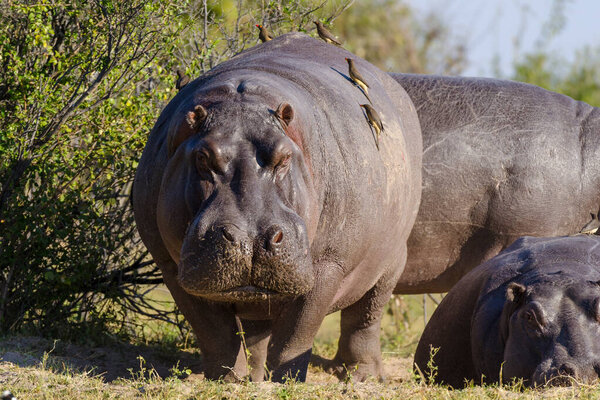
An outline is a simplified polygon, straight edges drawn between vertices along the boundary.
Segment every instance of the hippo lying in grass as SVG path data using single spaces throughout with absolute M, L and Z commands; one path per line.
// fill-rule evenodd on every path
M 152 131 L 138 167 L 134 185 L 133 205 L 140 236 L 162 271 L 164 280 L 181 311 L 193 327 L 203 354 L 206 378 L 263 380 L 265 360 L 272 380 L 282 380 L 286 375 L 304 381 L 315 334 L 326 314 L 342 309 L 339 348 L 333 364 L 336 371 L 352 371 L 355 379 L 382 375 L 379 335 L 381 314 L 405 265 L 406 241 L 417 214 L 421 187 L 421 136 L 416 112 L 406 92 L 387 74 L 346 51 L 301 34 L 287 34 L 247 50 L 186 85 L 162 112 Z M 348 79 L 347 57 L 351 57 L 369 85 L 369 96 L 385 127 L 379 145 L 360 105 L 368 102 L 363 93 Z M 252 355 L 246 360 L 245 345 Z
M 562 95 L 526 84 L 500 80 L 401 74 L 390 74 L 405 88 L 417 108 L 423 135 L 423 190 L 420 210 L 408 243 L 408 262 L 394 292 L 406 293 L 446 292 L 470 270 L 496 254 L 520 236 L 556 236 L 577 233 L 600 209 L 600 110 Z
M 436 382 L 458 387 L 471 380 L 475 383 L 505 381 L 522 378 L 527 385 L 536 386 L 547 384 L 562 385 L 574 380 L 588 382 L 598 379 L 600 372 L 600 236 L 577 235 L 569 237 L 545 238 L 524 237 L 519 239 L 500 254 L 474 269 L 459 281 L 442 301 L 427 325 L 416 350 L 415 364 L 423 374 L 429 374 L 431 348 L 438 349 L 432 360 L 437 370 L 434 376 Z

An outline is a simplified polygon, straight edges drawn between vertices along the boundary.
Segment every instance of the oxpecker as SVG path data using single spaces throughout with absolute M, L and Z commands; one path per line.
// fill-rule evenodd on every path
M 259 37 L 260 41 L 264 43 L 264 42 L 272 40 L 272 38 L 270 35 L 270 34 L 267 29 L 263 26 L 259 24 L 254 25 L 260 30 Z
M 380 117 L 376 110 L 369 104 L 361 104 L 360 106 L 365 110 L 368 122 L 371 127 L 375 130 L 376 138 L 376 146 L 379 151 L 379 139 L 380 133 L 384 132 L 384 128 Z
M 341 46 L 341 42 L 330 32 L 326 29 L 320 21 L 314 21 L 315 24 L 317 28 L 317 32 L 320 38 L 326 42 L 332 44 L 334 44 L 338 46 Z
M 181 70 L 177 69 L 176 72 L 178 77 L 176 81 L 176 90 L 180 90 L 189 83 L 190 79 L 189 76 L 185 75 Z

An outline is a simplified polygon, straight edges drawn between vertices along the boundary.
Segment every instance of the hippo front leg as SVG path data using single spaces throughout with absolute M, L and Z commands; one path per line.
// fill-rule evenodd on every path
M 190 295 L 183 290 L 176 281 L 176 266 L 173 262 L 172 265 L 160 265 L 163 273 L 163 279 L 170 291 L 178 307 L 192 327 L 196 335 L 199 347 L 203 356 L 203 367 L 205 378 L 213 380 L 221 379 L 232 382 L 242 380 L 247 374 L 247 364 L 237 327 L 236 318 L 231 305 L 209 302 Z
M 377 377 L 380 381 L 384 379 L 383 365 L 381 356 L 380 327 L 383 311 L 392 294 L 395 285 L 402 270 L 394 267 L 381 277 L 374 287 L 369 290 L 364 296 L 355 303 L 341 311 L 341 330 L 337 352 L 328 369 L 342 380 L 350 376 L 356 381 L 362 382 L 369 377 Z
M 241 323 L 243 328 L 245 344 L 248 351 L 247 360 L 250 380 L 254 382 L 259 382 L 265 380 L 265 367 L 269 342 L 271 333 L 271 328 L 272 322 L 269 320 L 242 320 Z
M 341 269 L 336 264 L 328 264 L 320 268 L 316 268 L 317 272 L 314 288 L 307 294 L 298 298 L 286 306 L 277 319 L 273 321 L 272 334 L 268 349 L 267 365 L 271 380 L 277 382 L 282 382 L 287 378 L 305 382 L 309 361 L 311 356 L 313 340 L 333 300 L 343 276 Z

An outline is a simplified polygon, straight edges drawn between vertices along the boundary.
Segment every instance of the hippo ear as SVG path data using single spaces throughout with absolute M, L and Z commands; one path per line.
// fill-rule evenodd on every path
M 189 111 L 186 115 L 186 123 L 182 126 L 168 138 L 168 151 L 169 157 L 172 156 L 175 151 L 179 146 L 179 145 L 197 132 L 199 128 L 205 120 L 208 114 L 205 108 L 201 105 L 196 105 L 193 111 Z
M 506 289 L 506 301 L 503 307 L 499 324 L 500 332 L 500 337 L 503 343 L 506 343 L 509 335 L 509 321 L 511 316 L 524 300 L 527 289 L 524 285 L 515 282 L 511 282 Z
M 287 103 L 281 103 L 278 107 L 275 113 L 278 119 L 284 124 L 284 128 L 288 126 L 290 124 L 294 117 L 294 111 L 291 105 Z
M 208 114 L 205 108 L 201 105 L 196 105 L 193 111 L 188 112 L 186 116 L 186 120 L 192 130 L 197 130 L 204 121 Z
M 520 303 L 524 298 L 527 289 L 524 285 L 515 282 L 511 282 L 508 286 L 506 292 L 506 298 L 511 302 L 516 303 Z

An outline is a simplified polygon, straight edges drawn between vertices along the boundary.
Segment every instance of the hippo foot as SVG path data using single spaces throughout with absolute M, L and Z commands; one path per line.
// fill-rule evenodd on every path
M 203 369 L 205 379 L 215 381 L 220 380 L 229 383 L 238 383 L 244 381 L 245 375 L 244 373 L 239 373 L 232 368 L 225 368 L 221 366 L 212 366 L 206 365 Z
M 306 378 L 309 361 L 312 353 L 312 349 L 310 349 L 285 362 L 278 362 L 276 368 L 271 368 L 272 374 L 271 372 L 270 381 L 275 382 L 284 383 L 289 380 L 293 380 L 299 382 L 305 382 Z M 274 365 L 273 361 L 270 365 Z
M 344 362 L 334 359 L 329 362 L 324 368 L 325 371 L 334 375 L 341 381 L 345 382 L 351 380 L 355 382 L 363 382 L 369 379 L 376 379 L 380 382 L 384 382 L 385 378 L 381 362 L 363 363 L 352 363 Z

